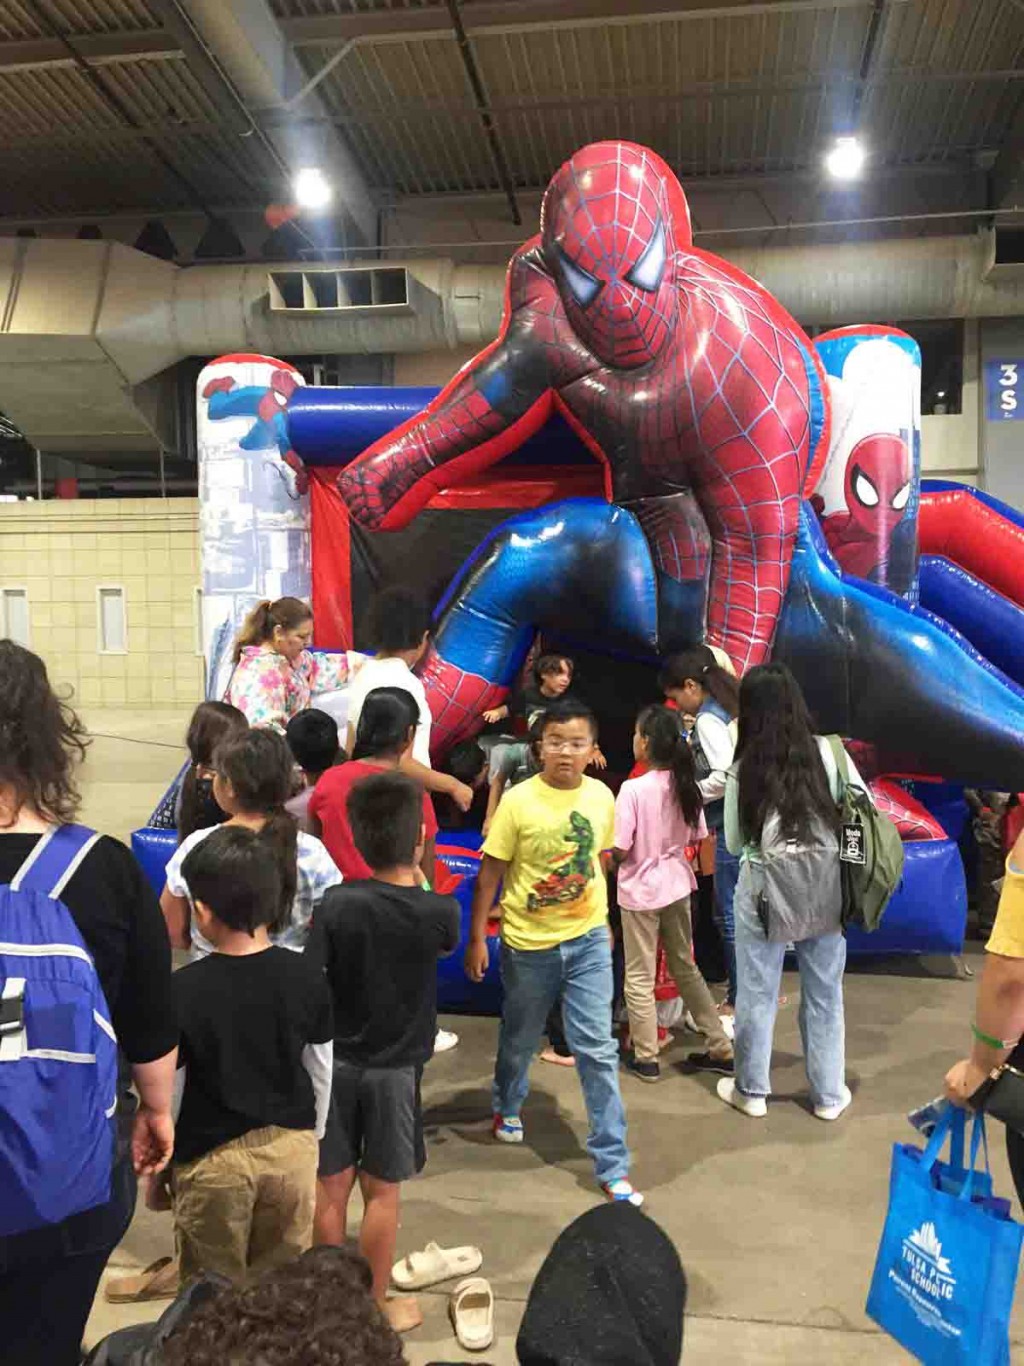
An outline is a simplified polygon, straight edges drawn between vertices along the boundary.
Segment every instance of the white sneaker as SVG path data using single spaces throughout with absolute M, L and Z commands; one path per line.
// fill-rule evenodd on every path
M 850 1089 L 844 1085 L 841 1101 L 835 1105 L 827 1106 L 814 1106 L 814 1115 L 821 1120 L 829 1122 L 837 1120 L 851 1104 L 853 1098 Z
M 717 1084 L 717 1095 L 726 1103 L 749 1117 L 761 1118 L 767 1116 L 767 1105 L 765 1097 L 749 1097 L 744 1095 L 739 1091 L 733 1078 L 723 1077 Z
M 451 1050 L 456 1047 L 459 1042 L 459 1037 L 456 1033 L 439 1028 L 436 1033 L 434 1047 L 434 1054 L 441 1053 Z

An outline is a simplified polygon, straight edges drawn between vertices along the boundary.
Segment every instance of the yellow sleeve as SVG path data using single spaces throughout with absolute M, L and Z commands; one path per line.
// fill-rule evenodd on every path
M 991 936 L 986 946 L 988 952 L 1008 958 L 1024 958 L 1024 873 L 1013 871 L 1008 861 L 996 918 Z
M 507 863 L 511 862 L 515 854 L 518 841 L 517 805 L 513 793 L 505 793 L 498 806 L 482 849 L 482 853 Z

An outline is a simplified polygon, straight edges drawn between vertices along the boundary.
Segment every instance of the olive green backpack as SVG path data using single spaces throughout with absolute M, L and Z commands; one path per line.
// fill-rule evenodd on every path
M 875 807 L 869 794 L 859 787 L 851 784 L 848 759 L 841 738 L 830 735 L 829 742 L 838 770 L 840 785 L 839 807 L 841 822 L 839 837 L 843 908 L 842 915 L 843 929 L 852 924 L 870 933 L 878 928 L 889 902 L 901 883 L 904 863 L 903 843 L 894 822 Z

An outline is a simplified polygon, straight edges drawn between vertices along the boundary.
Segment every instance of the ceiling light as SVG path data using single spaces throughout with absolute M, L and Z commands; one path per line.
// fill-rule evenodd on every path
M 326 207 L 332 199 L 333 191 L 322 170 L 318 167 L 306 167 L 299 170 L 294 179 L 293 188 L 296 201 L 301 208 L 314 210 Z
M 937 391 L 936 397 L 939 399 L 942 399 L 946 397 L 946 391 Z
M 856 179 L 862 172 L 866 158 L 865 149 L 857 138 L 852 136 L 844 136 L 838 138 L 825 157 L 825 167 L 834 179 L 846 180 Z

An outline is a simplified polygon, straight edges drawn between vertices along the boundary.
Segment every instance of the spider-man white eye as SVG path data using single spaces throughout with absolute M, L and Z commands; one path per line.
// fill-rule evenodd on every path
M 866 507 L 875 507 L 880 503 L 879 494 L 874 484 L 862 470 L 858 468 L 855 473 L 853 484 L 853 491 L 859 502 Z
M 907 505 L 910 493 L 910 483 L 908 482 L 894 495 L 891 505 L 894 510 L 903 510 Z
M 559 256 L 563 276 L 573 296 L 582 307 L 587 307 L 595 298 L 601 287 L 601 282 L 570 259 L 565 253 L 560 251 Z
M 652 238 L 640 259 L 626 277 L 629 283 L 647 292 L 655 292 L 661 284 L 666 257 L 666 238 L 663 224 L 659 219 Z

